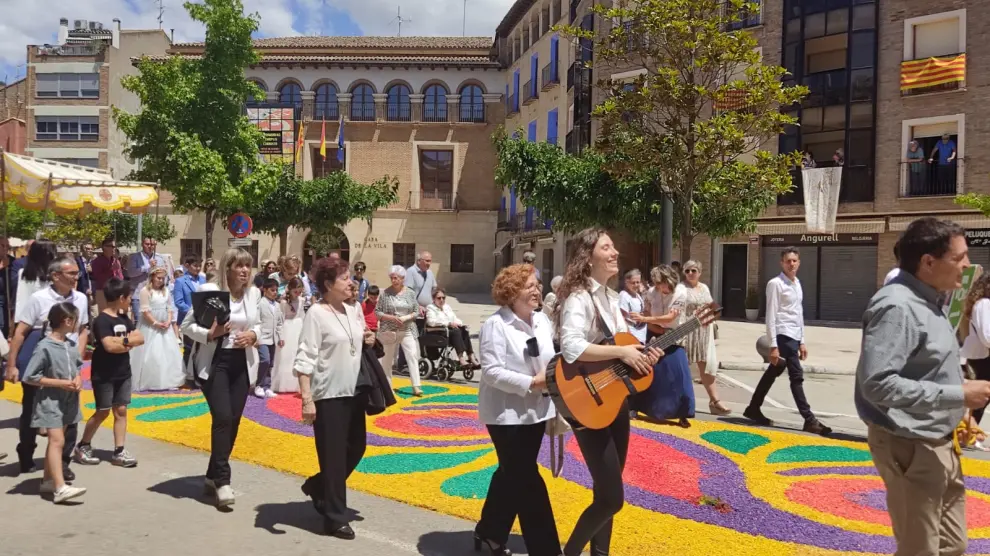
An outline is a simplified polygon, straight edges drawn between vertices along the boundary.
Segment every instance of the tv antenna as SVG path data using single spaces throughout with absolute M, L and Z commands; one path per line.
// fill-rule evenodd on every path
M 397 9 L 397 17 L 393 21 L 398 21 L 398 31 L 397 36 L 401 38 L 401 27 L 403 23 L 407 23 L 412 22 L 412 18 L 403 18 L 401 15 L 401 5 Z
M 466 36 L 466 14 L 467 0 L 463 0 L 463 4 L 462 27 L 462 36 Z
M 163 29 L 163 23 L 165 7 L 164 8 L 163 0 L 156 0 L 158 11 L 157 20 L 159 24 L 159 29 Z

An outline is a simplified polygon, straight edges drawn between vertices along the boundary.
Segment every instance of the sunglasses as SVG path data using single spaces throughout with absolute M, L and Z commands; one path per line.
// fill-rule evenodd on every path
M 447 299 L 443 296 L 439 296 L 435 298 L 438 300 L 443 300 Z
M 684 270 L 685 274 L 694 274 L 699 273 L 699 270 L 698 269 L 690 268 L 692 269 L 688 269 Z

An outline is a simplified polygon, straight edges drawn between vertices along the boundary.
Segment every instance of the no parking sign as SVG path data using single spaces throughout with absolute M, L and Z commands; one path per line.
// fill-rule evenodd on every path
M 228 230 L 234 238 L 245 238 L 253 231 L 253 221 L 246 213 L 236 213 L 230 217 L 228 225 Z

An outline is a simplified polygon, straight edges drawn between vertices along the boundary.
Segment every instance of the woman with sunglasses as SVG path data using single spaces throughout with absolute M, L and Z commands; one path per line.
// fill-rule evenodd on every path
M 517 264 L 505 268 L 497 275 L 492 287 L 492 298 L 502 307 L 485 322 L 480 332 L 481 372 L 478 409 L 480 421 L 486 425 L 496 450 L 499 465 L 493 475 L 474 537 L 476 551 L 485 545 L 493 556 L 512 556 L 505 545 L 517 515 L 528 553 L 532 556 L 560 556 L 561 548 L 549 496 L 537 462 L 547 422 L 556 415 L 552 401 L 542 393 L 546 385 L 546 366 L 554 355 L 551 323 L 546 315 L 536 310 L 541 298 L 534 267 L 527 264 Z
M 480 365 L 474 353 L 469 331 L 466 325 L 457 318 L 452 308 L 446 302 L 446 291 L 442 288 L 438 287 L 433 290 L 433 303 L 426 308 L 426 327 L 446 328 L 449 340 L 459 359 L 459 364 L 463 367 L 480 368 Z
M 732 411 L 720 402 L 716 384 L 717 364 L 715 348 L 714 331 L 713 325 L 705 325 L 686 336 L 683 345 L 690 363 L 698 365 L 702 383 L 709 397 L 709 408 L 711 415 L 729 415 Z M 689 260 L 684 265 L 683 270 L 686 289 L 685 317 L 689 318 L 696 312 L 714 301 L 708 287 L 700 281 L 702 266 L 697 260 Z

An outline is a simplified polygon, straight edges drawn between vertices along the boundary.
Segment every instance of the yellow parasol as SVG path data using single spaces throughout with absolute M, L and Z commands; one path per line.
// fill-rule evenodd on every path
M 33 210 L 51 210 L 58 214 L 88 213 L 96 210 L 119 211 L 131 213 L 144 213 L 159 198 L 155 183 L 116 180 L 108 172 L 87 167 L 9 153 L 0 150 L 0 178 L 3 200 L 12 199 L 25 208 Z

